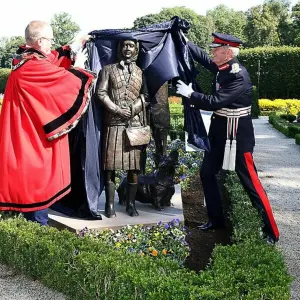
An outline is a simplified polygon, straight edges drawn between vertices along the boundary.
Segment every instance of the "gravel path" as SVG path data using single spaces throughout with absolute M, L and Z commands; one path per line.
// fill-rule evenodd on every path
M 272 127 L 268 122 L 267 118 L 264 117 L 254 121 L 255 132 L 256 136 L 256 145 L 254 155 L 255 161 L 259 174 L 260 178 L 269 197 L 281 235 L 277 245 L 282 251 L 289 269 L 290 274 L 296 277 L 292 285 L 292 300 L 300 300 L 300 207 L 299 203 L 300 195 L 300 146 L 295 145 L 294 139 L 287 138 Z M 62 300 L 66 299 L 63 295 L 47 288 L 37 281 L 32 280 L 16 273 L 7 267 L 0 265 L 0 300 Z
M 262 183 L 269 197 L 280 232 L 280 238 L 277 246 L 282 250 L 290 274 L 296 277 L 292 285 L 291 300 L 300 300 L 300 200 L 300 146 L 295 144 L 295 140 L 286 137 L 281 133 L 274 129 L 268 122 L 268 118 L 264 117 L 254 121 L 256 144 L 254 155 L 255 163 Z
M 39 282 L 25 276 L 17 273 L 11 269 L 5 266 L 0 265 L 0 299 L 3 300 L 65 300 L 66 298 L 65 296 L 44 286 Z

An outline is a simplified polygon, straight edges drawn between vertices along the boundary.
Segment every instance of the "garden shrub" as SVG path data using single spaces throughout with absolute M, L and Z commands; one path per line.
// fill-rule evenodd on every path
M 300 101 L 296 99 L 277 99 L 273 100 L 265 99 L 259 99 L 259 103 L 260 109 L 263 112 L 279 112 L 284 114 L 288 114 L 297 115 L 297 114 L 300 110 Z
M 183 116 L 183 106 L 182 104 L 174 103 L 173 104 L 169 104 L 171 117 L 173 116 L 171 115 L 179 115 Z
M 287 136 L 291 138 L 295 138 L 296 134 L 300 134 L 300 126 L 293 125 L 289 125 L 291 126 L 288 126 Z
M 300 98 L 299 72 L 300 66 L 300 47 L 289 47 L 285 46 L 279 47 L 271 47 L 262 47 L 242 49 L 238 57 L 239 61 L 246 67 L 250 75 L 252 83 L 259 89 L 259 98 L 275 99 L 276 98 Z M 200 65 L 198 68 L 200 72 L 197 78 L 198 83 L 205 93 L 211 94 L 211 84 L 214 76 Z
M 285 135 L 288 136 L 288 131 L 289 123 L 284 121 L 275 113 L 271 113 L 269 116 L 269 123 L 273 125 L 274 128 L 281 132 Z
M 300 126 L 297 125 L 285 120 L 282 116 L 283 115 L 279 116 L 274 113 L 271 113 L 269 117 L 269 124 L 270 122 L 273 126 L 275 128 L 281 132 L 288 137 L 293 138 L 295 138 L 296 135 L 300 133 Z
M 290 289 L 291 278 L 288 274 L 282 255 L 277 249 L 263 242 L 259 236 L 260 220 L 258 214 L 251 205 L 236 175 L 229 175 L 226 186 L 232 202 L 232 221 L 234 230 L 233 245 L 225 246 L 216 246 L 212 255 L 212 260 L 207 269 L 198 274 L 182 267 L 174 260 L 163 257 L 148 255 L 143 256 L 138 253 L 118 249 L 108 241 L 106 235 L 102 238 L 85 235 L 79 238 L 73 233 L 66 231 L 59 231 L 55 228 L 43 227 L 20 218 L 11 219 L 0 222 L 0 261 L 16 268 L 38 279 L 46 285 L 64 293 L 71 299 L 83 299 L 87 300 L 106 299 L 170 299 L 178 300 L 189 299 L 219 300 L 256 299 L 290 300 Z
M 296 116 L 292 114 L 282 114 L 281 113 L 280 118 L 288 121 L 291 123 L 292 123 L 296 120 Z
M 257 86 L 259 90 L 259 98 L 266 98 L 270 99 L 281 98 L 300 98 L 300 86 L 298 85 L 300 61 L 300 47 L 291 47 L 283 46 L 281 47 L 262 47 L 243 49 L 239 55 L 239 59 L 241 62 L 247 69 L 250 75 L 253 85 Z
M 258 118 L 260 114 L 260 109 L 258 99 L 258 92 L 256 86 L 253 86 L 253 96 L 251 110 L 251 114 L 252 118 Z
M 8 77 L 11 71 L 11 69 L 0 68 L 0 93 L 4 93 L 5 88 Z
M 171 114 L 171 122 L 170 126 L 171 124 L 170 130 L 173 130 L 180 131 L 184 129 L 184 119 L 182 114 Z
M 295 135 L 295 143 L 299 145 L 300 145 L 300 133 L 299 133 Z

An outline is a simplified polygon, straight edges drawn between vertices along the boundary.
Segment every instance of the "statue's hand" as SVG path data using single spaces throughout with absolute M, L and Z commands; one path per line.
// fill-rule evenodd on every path
M 131 116 L 131 112 L 129 108 L 120 108 L 120 110 L 118 110 L 118 114 L 123 118 L 125 119 L 129 119 Z

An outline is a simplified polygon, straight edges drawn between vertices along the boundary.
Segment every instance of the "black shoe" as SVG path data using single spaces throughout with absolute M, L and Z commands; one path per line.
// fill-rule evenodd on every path
M 226 226 L 223 224 L 215 224 L 210 221 L 209 222 L 202 224 L 199 226 L 196 227 L 199 229 L 205 231 L 209 230 L 216 229 L 224 228 Z
M 272 246 L 275 246 L 276 240 L 272 237 L 268 235 L 265 239 L 266 243 Z

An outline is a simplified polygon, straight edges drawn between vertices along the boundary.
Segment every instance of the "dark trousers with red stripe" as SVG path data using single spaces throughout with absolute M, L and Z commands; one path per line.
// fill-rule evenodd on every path
M 242 184 L 249 196 L 253 206 L 256 207 L 261 214 L 264 222 L 264 226 L 263 231 L 277 241 L 279 237 L 279 233 L 268 198 L 259 180 L 251 152 L 244 153 L 237 150 L 236 161 L 236 172 L 241 181 Z M 216 225 L 224 225 L 224 218 L 222 206 L 221 195 L 216 176 L 222 167 L 224 154 L 224 148 L 219 148 L 212 148 L 211 152 L 205 154 L 201 169 L 200 170 L 200 175 L 203 187 L 209 220 Z

